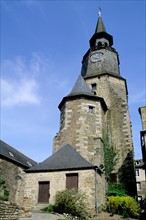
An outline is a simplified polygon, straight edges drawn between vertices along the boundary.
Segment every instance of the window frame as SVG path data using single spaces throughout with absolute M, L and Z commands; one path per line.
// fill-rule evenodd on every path
M 95 112 L 95 106 L 89 105 L 88 108 L 88 113 L 90 114 L 94 114 Z
M 77 173 L 66 173 L 66 189 L 73 189 L 73 188 L 77 190 L 78 190 L 79 180 L 79 174 Z

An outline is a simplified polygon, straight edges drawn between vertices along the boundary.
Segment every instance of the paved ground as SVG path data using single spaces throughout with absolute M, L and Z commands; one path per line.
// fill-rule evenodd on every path
M 32 211 L 32 217 L 24 218 L 20 218 L 20 220 L 44 220 L 42 219 L 46 220 L 44 219 L 51 220 L 60 220 L 64 219 L 65 220 L 65 217 L 61 215 L 57 214 L 59 215 L 56 215 L 48 213 L 43 213 L 35 212 L 33 213 Z
M 51 220 L 67 220 L 67 218 L 66 218 L 62 215 L 56 215 L 48 213 L 44 213 L 34 212 L 33 214 L 32 212 L 32 217 L 26 218 L 20 218 L 20 220 L 46 220 L 44 219 Z M 122 217 L 117 215 L 112 216 L 111 217 L 109 213 L 101 213 L 100 215 L 90 220 L 123 220 L 123 218 Z M 124 220 L 135 220 L 133 219 L 127 218 Z

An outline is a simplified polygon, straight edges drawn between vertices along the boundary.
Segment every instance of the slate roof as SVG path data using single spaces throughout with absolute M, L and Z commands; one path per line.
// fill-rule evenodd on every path
M 104 109 L 107 110 L 107 106 L 103 98 L 98 96 L 95 96 L 92 92 L 89 86 L 86 82 L 82 76 L 83 75 L 79 75 L 79 76 L 73 88 L 69 94 L 63 98 L 58 107 L 59 107 L 60 111 L 61 109 L 61 108 L 65 101 L 73 99 L 76 97 L 80 97 L 80 96 L 84 97 L 83 96 L 89 99 L 89 98 L 93 100 L 94 100 L 98 101 L 97 100 L 101 102 Z
M 95 31 L 95 33 L 106 32 L 106 30 L 103 22 L 101 17 L 99 15 L 97 25 Z
M 37 163 L 33 160 L 23 154 L 3 141 L 1 139 L 0 141 L 0 158 L 3 158 L 8 160 L 15 164 L 16 164 L 26 169 L 27 168 L 37 165 Z
M 55 171 L 71 170 L 82 169 L 94 169 L 96 166 L 92 164 L 82 157 L 71 145 L 67 144 L 68 145 L 65 145 L 52 155 L 48 158 L 38 165 L 27 170 L 25 171 L 28 172 L 43 172 L 50 171 L 48 172 Z
M 97 24 L 95 30 L 95 32 L 91 38 L 89 42 L 90 42 L 90 46 L 93 47 L 94 47 L 94 46 L 96 39 L 99 39 L 104 38 L 108 40 L 109 41 L 109 45 L 112 46 L 113 44 L 113 37 L 109 34 L 107 33 L 103 22 L 101 16 L 99 16 L 98 19 Z
M 68 96 L 72 96 L 82 94 L 91 95 L 89 96 L 94 96 L 90 88 L 81 75 L 80 74 L 73 88 L 69 94 Z

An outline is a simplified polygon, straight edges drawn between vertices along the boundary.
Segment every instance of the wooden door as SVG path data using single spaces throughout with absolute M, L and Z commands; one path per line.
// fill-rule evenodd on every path
M 39 188 L 38 199 L 38 203 L 49 203 L 50 191 L 50 182 L 48 181 L 42 181 L 40 182 L 39 183 Z

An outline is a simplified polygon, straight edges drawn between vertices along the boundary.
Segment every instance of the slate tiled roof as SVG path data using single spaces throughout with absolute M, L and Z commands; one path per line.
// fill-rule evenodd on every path
M 96 39 L 100 39 L 103 38 L 108 39 L 110 47 L 111 46 L 113 45 L 113 37 L 109 34 L 107 33 L 103 22 L 101 16 L 99 16 L 98 19 L 97 26 L 96 24 L 95 32 L 91 38 L 89 42 L 90 42 L 90 45 L 91 47 L 96 45 L 94 45 L 96 40 Z
M 83 169 L 88 169 L 95 168 L 96 166 L 92 164 L 82 157 L 73 147 L 68 144 L 66 145 L 65 145 L 56 152 L 51 156 L 38 165 L 27 170 L 26 172 L 37 172 L 54 171 L 68 170 Z
M 61 108 L 65 101 L 74 99 L 75 98 L 79 97 L 83 96 L 81 97 L 86 97 L 86 98 L 94 100 L 99 101 L 101 102 L 104 109 L 107 110 L 107 106 L 103 98 L 98 96 L 95 96 L 92 92 L 89 86 L 83 78 L 80 74 L 73 88 L 69 94 L 63 98 L 58 107 L 59 107 L 60 111 L 61 109 Z
M 90 88 L 81 75 L 80 74 L 73 88 L 69 94 L 68 96 L 72 96 L 82 94 L 93 96 L 94 96 Z
M 37 165 L 37 163 L 20 152 L 6 143 L 1 140 L 0 141 L 0 158 L 3 158 L 8 160 L 18 165 L 18 163 L 21 167 L 26 168 L 27 168 Z
M 103 22 L 101 17 L 98 17 L 98 20 L 97 25 L 95 31 L 95 33 L 106 32 L 106 30 Z

